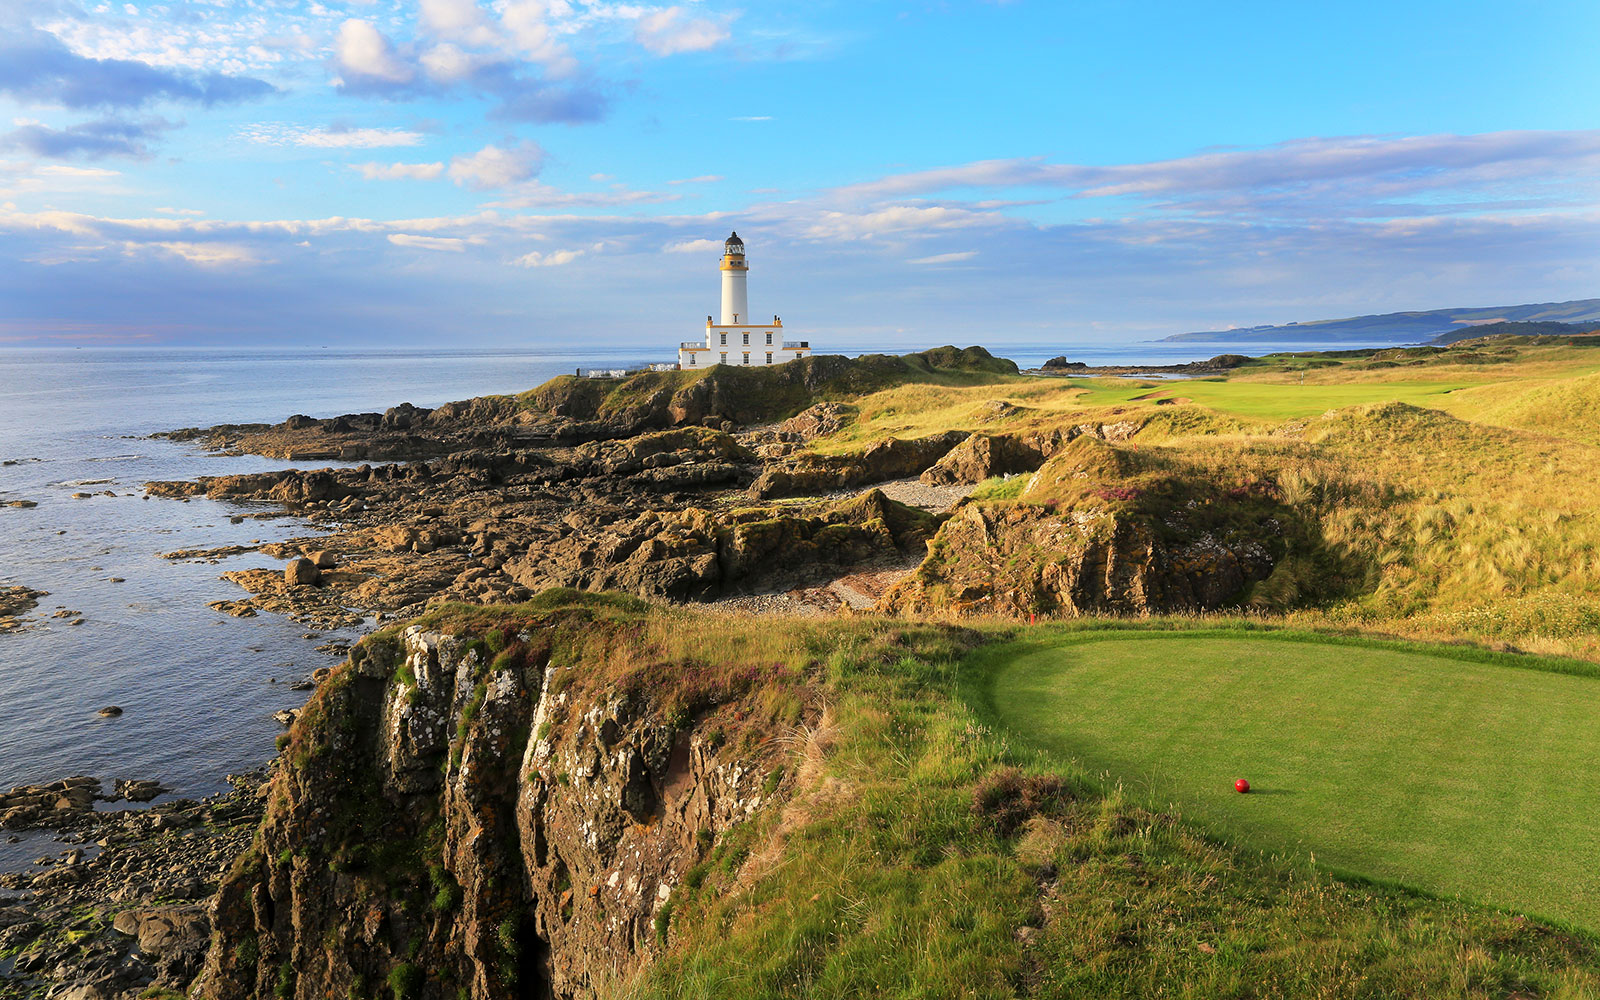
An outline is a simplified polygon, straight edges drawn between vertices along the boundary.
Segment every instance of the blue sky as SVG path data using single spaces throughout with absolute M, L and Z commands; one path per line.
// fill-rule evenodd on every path
M 555 0 L 370 0 L 342 3 L 236 0 L 100 3 L 12 0 L 0 11 L 0 344 L 146 344 L 669 345 L 693 333 L 717 301 L 716 244 L 735 227 L 751 248 L 751 305 L 827 349 L 960 342 L 1063 344 L 1147 339 L 1177 332 L 1388 311 L 1600 297 L 1600 9 L 1593 2 L 1261 4 L 971 2 L 613 4 Z

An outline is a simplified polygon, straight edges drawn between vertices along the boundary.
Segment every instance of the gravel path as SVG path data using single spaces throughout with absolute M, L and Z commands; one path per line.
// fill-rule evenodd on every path
M 934 486 L 923 483 L 916 477 L 875 484 L 888 498 L 935 513 L 943 513 L 948 511 L 960 500 L 971 494 L 976 484 L 959 484 L 947 486 Z M 870 486 L 846 490 L 827 495 L 824 499 L 842 499 L 857 496 L 866 489 L 875 488 Z

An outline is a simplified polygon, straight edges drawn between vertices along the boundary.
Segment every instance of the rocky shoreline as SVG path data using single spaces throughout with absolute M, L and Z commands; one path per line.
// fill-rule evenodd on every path
M 183 800 L 160 803 L 150 808 L 103 812 L 92 809 L 98 779 L 76 778 L 42 787 L 71 802 L 70 818 L 50 823 L 61 832 L 56 839 L 71 846 L 57 854 L 40 858 L 35 871 L 0 874 L 0 1000 L 42 997 L 99 1000 L 125 996 L 178 997 L 198 972 L 211 936 L 207 902 L 235 857 L 248 846 L 262 814 L 260 791 L 265 774 L 228 777 L 234 790 L 199 801 Z M 152 783 L 118 783 L 122 796 L 137 801 L 159 789 Z M 29 797 L 30 788 L 10 793 Z

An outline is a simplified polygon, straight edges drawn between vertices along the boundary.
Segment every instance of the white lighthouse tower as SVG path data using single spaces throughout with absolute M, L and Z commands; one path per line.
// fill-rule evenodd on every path
M 743 242 L 734 231 L 726 240 L 720 266 L 721 276 L 721 306 L 720 323 L 707 316 L 704 341 L 680 342 L 679 367 L 685 369 L 703 368 L 718 364 L 745 366 L 764 366 L 782 363 L 810 355 L 809 341 L 784 341 L 781 319 L 774 315 L 772 324 L 752 324 L 748 309 L 747 286 L 748 265 Z
M 744 244 L 734 231 L 725 242 L 724 253 L 720 266 L 721 274 L 721 325 L 736 325 L 742 322 L 748 323 L 750 319 L 748 308 L 747 285 L 748 264 L 744 255 Z

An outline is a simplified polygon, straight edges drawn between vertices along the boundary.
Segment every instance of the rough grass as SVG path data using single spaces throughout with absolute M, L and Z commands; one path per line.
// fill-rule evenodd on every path
M 1600 403 L 1591 348 L 1517 344 L 1495 348 L 1512 354 L 1487 383 L 1481 366 L 1471 370 L 1478 383 L 1383 380 L 1351 366 L 1369 361 L 1373 351 L 1270 359 L 1231 379 L 1157 383 L 1135 380 L 1038 379 L 963 388 L 908 386 L 863 397 L 857 422 L 840 434 L 812 445 L 822 452 L 854 450 L 890 434 L 909 438 L 959 428 L 994 434 L 1027 434 L 1067 426 L 1123 421 L 1141 425 L 1126 447 L 1211 481 L 1265 484 L 1316 528 L 1339 567 L 1359 572 L 1351 597 L 1336 601 L 1305 566 L 1285 567 L 1263 607 L 1293 609 L 1296 624 L 1352 626 L 1426 639 L 1472 638 L 1540 652 L 1600 659 L 1600 448 L 1591 443 L 1590 398 Z M 986 484 L 980 492 L 984 502 L 1022 499 L 1014 482 Z M 1325 364 L 1311 370 L 1303 386 L 1285 364 Z M 1180 393 L 1191 402 L 1163 405 L 1158 401 Z M 1428 355 L 1450 359 L 1455 349 Z
M 1221 412 L 1247 417 L 1280 420 L 1313 416 L 1339 407 L 1395 401 L 1424 406 L 1433 405 L 1446 394 L 1481 383 L 1477 381 L 1366 382 L 1339 384 L 1312 382 L 1305 384 L 1209 379 L 1199 379 L 1160 383 L 1126 379 L 1099 379 L 1085 386 L 1079 401 L 1084 406 L 1132 405 L 1137 401 L 1150 404 L 1160 399 L 1185 399 Z
M 1480 387 L 1454 394 L 1437 405 L 1465 420 L 1528 431 L 1542 435 L 1560 436 L 1591 445 L 1600 445 L 1600 422 L 1595 419 L 1600 410 L 1600 373 L 1561 380 L 1527 380 L 1516 384 Z
M 1486 662 L 1426 650 L 1177 633 L 1150 633 L 1137 637 L 1080 635 L 1065 643 L 1042 637 L 985 655 L 998 664 L 991 689 L 995 715 L 1017 739 L 1095 772 L 1104 770 L 1146 802 L 1175 802 L 1179 812 L 1250 847 L 1283 853 L 1310 852 L 1321 865 L 1600 928 L 1600 848 L 1591 823 L 1600 785 L 1600 667 L 1583 676 L 1539 668 L 1577 666 L 1525 658 Z M 1248 777 L 1254 793 L 1237 795 L 1232 782 Z
M 1277 858 L 1222 845 L 1185 820 L 991 730 L 963 696 L 982 689 L 993 666 L 967 654 L 981 641 L 1016 637 L 1016 632 L 897 625 L 861 619 L 820 625 L 786 622 L 783 630 L 734 620 L 727 631 L 784 631 L 826 670 L 830 725 L 786 735 L 803 777 L 787 803 L 724 839 L 674 892 L 665 952 L 633 981 L 609 987 L 607 996 L 693 998 L 993 997 L 1579 997 L 1600 995 L 1600 967 L 1591 938 L 1502 912 L 1376 884 L 1342 881 L 1295 858 Z

